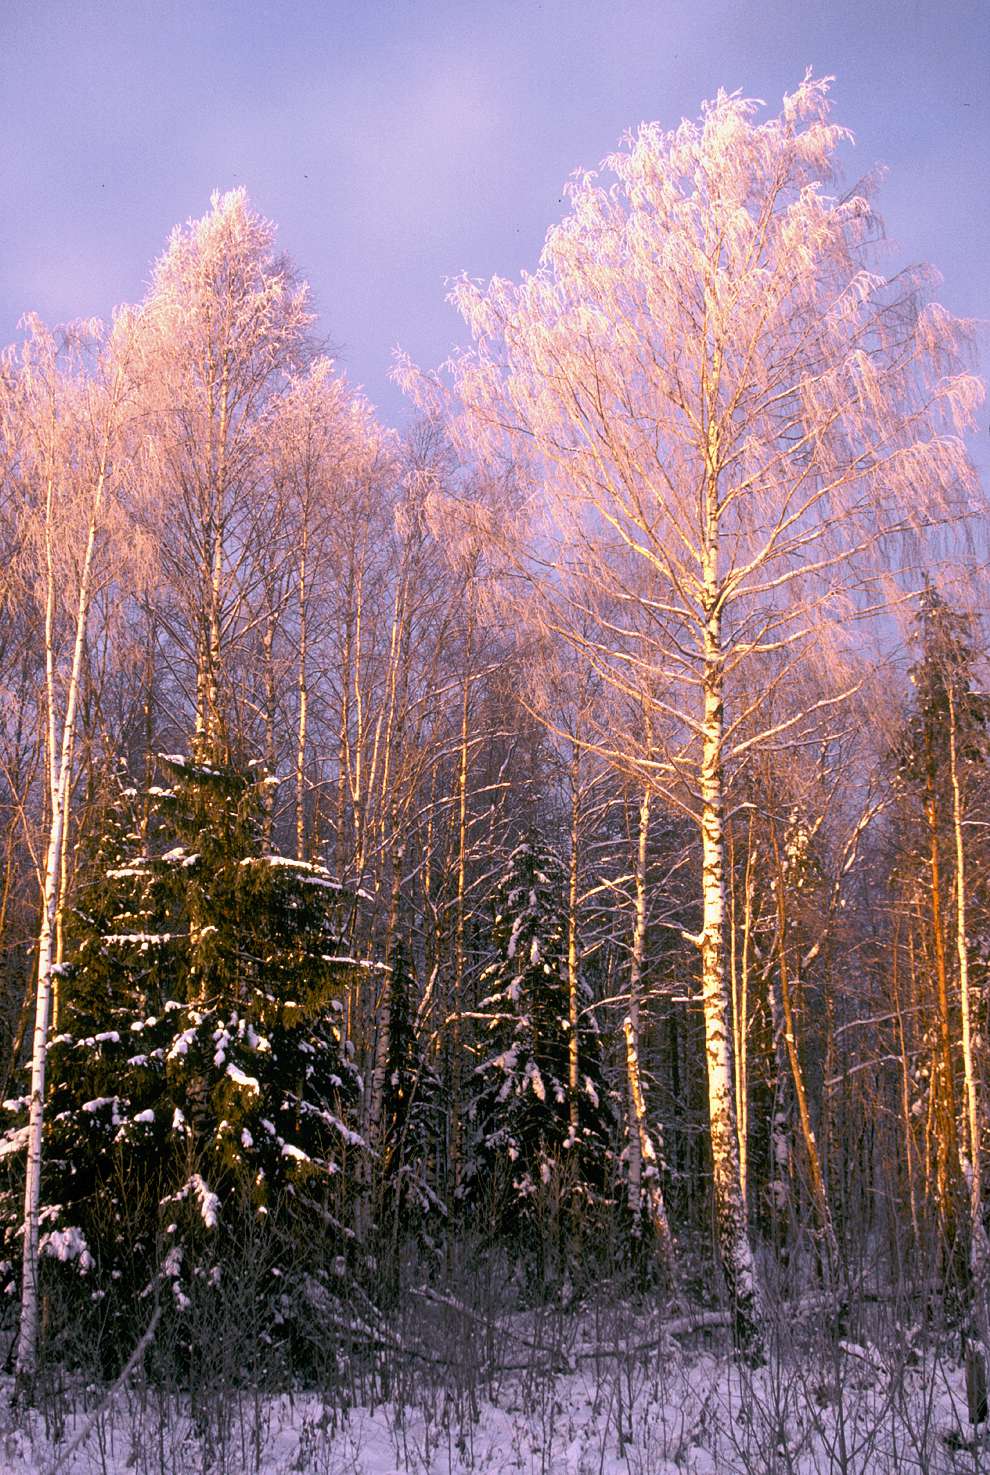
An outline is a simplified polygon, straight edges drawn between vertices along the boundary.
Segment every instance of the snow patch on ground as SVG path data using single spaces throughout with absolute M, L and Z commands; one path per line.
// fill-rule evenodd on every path
M 849 1475 L 975 1475 L 990 1468 L 990 1443 L 985 1431 L 975 1440 L 967 1419 L 963 1368 L 934 1357 L 913 1367 L 868 1345 L 811 1363 L 776 1364 L 754 1371 L 705 1353 L 683 1353 L 666 1342 L 647 1358 L 605 1343 L 576 1368 L 529 1370 L 477 1380 L 470 1395 L 458 1369 L 437 1382 L 429 1371 L 406 1382 L 406 1398 L 350 1406 L 313 1392 L 260 1398 L 248 1390 L 230 1389 L 194 1421 L 185 1396 L 159 1397 L 135 1377 L 87 1430 L 94 1390 L 82 1386 L 62 1398 L 59 1418 L 13 1408 L 11 1383 L 0 1384 L 0 1462 L 7 1475 L 38 1475 L 56 1467 L 74 1475 L 261 1475 L 405 1475 L 502 1475 L 506 1472 L 549 1475 L 800 1475 L 845 1471 Z M 84 1432 L 79 1448 L 60 1464 L 73 1438 Z

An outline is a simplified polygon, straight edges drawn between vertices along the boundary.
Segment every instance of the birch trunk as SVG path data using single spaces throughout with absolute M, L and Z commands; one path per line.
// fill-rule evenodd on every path
M 400 800 L 397 786 L 389 787 L 393 763 L 392 747 L 401 737 L 401 718 L 397 714 L 399 661 L 405 650 L 405 597 L 403 576 L 396 591 L 391 626 L 386 686 L 388 695 L 381 764 L 379 845 L 382 853 L 390 852 L 391 866 L 383 952 L 386 958 L 392 958 L 394 937 L 398 922 L 400 895 L 405 853 L 405 840 L 400 821 Z M 370 1086 L 370 1100 L 368 1116 L 369 1133 L 373 1142 L 377 1140 L 382 1120 L 387 1063 L 391 1045 L 392 990 L 390 976 L 374 1005 L 374 1023 L 376 1042 Z
M 786 1028 L 778 977 L 771 965 L 765 972 L 765 978 L 772 1039 L 773 1083 L 770 1130 L 772 1227 L 775 1245 L 782 1259 L 786 1260 L 788 1253 L 788 1222 L 791 1216 L 792 1153 L 791 1148 L 789 1072 L 785 1041 Z
M 759 1360 L 763 1354 L 761 1308 L 741 1183 L 734 1092 L 729 988 L 726 973 L 725 920 L 726 907 L 725 878 L 724 779 L 722 764 L 724 671 L 719 612 L 712 599 L 704 628 L 702 755 L 700 779 L 703 900 L 703 923 L 700 943 L 711 1144 L 716 1220 L 720 1257 L 733 1312 L 735 1332 L 739 1346 L 748 1356 Z
M 299 630 L 297 681 L 298 710 L 295 769 L 295 808 L 296 858 L 301 861 L 307 860 L 307 847 L 305 805 L 305 772 L 308 731 L 308 671 L 307 667 L 308 647 L 308 564 L 309 512 L 308 501 L 304 508 L 298 562 L 298 584 L 297 599 Z
M 455 945 L 451 1042 L 451 1079 L 452 1101 L 451 1138 L 451 1171 L 455 1195 L 460 1187 L 462 1170 L 462 1019 L 465 963 L 466 875 L 467 845 L 467 796 L 471 669 L 474 628 L 473 598 L 469 589 L 466 661 L 463 685 L 458 770 L 458 849 L 456 890 Z
M 68 892 L 69 882 L 69 847 L 63 843 L 61 847 L 54 925 L 54 945 L 53 958 L 54 962 L 51 1005 L 51 1027 L 53 1032 L 57 1032 L 60 1012 L 60 967 L 64 960 L 64 910 L 63 901 Z M 62 825 L 63 837 L 68 831 L 70 814 L 73 798 L 73 788 L 72 777 L 74 753 L 74 732 L 66 757 L 66 766 L 70 776 L 62 797 L 63 812 Z
M 351 589 L 349 589 L 340 675 L 341 694 L 338 733 L 338 765 L 336 807 L 336 865 L 338 877 L 342 881 L 348 870 L 346 821 L 347 811 L 347 792 L 349 765 L 350 711 L 350 690 L 353 635 L 353 620 L 351 603 Z M 353 561 L 350 572 L 351 588 L 353 579 Z M 348 988 L 348 998 L 353 993 Z
M 17 1380 L 29 1384 L 37 1368 L 39 1317 L 38 1277 L 40 1203 L 48 1033 L 53 983 L 53 954 L 66 830 L 77 707 L 90 606 L 93 560 L 105 489 L 110 448 L 109 428 L 105 435 L 91 499 L 75 615 L 75 628 L 60 745 L 56 733 L 56 685 L 54 639 L 56 588 L 51 536 L 54 477 L 49 477 L 46 511 L 47 593 L 45 627 L 46 657 L 46 690 L 49 736 L 50 829 L 45 853 L 38 949 L 36 1005 L 33 1038 L 24 1210 L 22 1288 L 16 1363 Z M 111 404 L 111 413 L 116 409 L 121 387 L 118 380 Z
M 747 852 L 744 881 L 744 909 L 739 988 L 737 1003 L 736 1032 L 736 1065 L 737 1131 L 739 1147 L 741 1193 L 744 1203 L 748 1204 L 749 1080 L 748 1052 L 749 1020 L 749 983 L 755 875 L 756 850 L 753 841 L 753 820 L 751 814 L 747 837 Z
M 579 976 L 577 928 L 578 922 L 580 801 L 580 773 L 581 749 L 576 737 L 572 743 L 570 840 L 567 945 L 568 1015 L 568 1106 L 570 1135 L 576 1140 L 579 1126 Z
M 262 660 L 264 675 L 265 701 L 264 720 L 266 777 L 275 780 L 278 765 L 276 732 L 277 724 L 278 688 L 274 658 L 274 644 L 278 617 L 276 609 L 277 598 L 273 580 L 266 579 L 267 588 L 266 593 L 269 607 L 262 637 Z M 275 808 L 275 786 L 270 782 L 265 784 L 263 795 L 262 830 L 266 850 L 271 848 Z
M 838 1267 L 838 1252 L 815 1133 L 813 1128 L 803 1070 L 798 1049 L 789 962 L 787 952 L 787 917 L 784 893 L 785 877 L 775 829 L 772 836 L 776 873 L 776 891 L 778 931 L 778 965 L 785 1043 L 808 1167 L 813 1200 L 817 1220 L 823 1278 L 827 1286 L 832 1282 Z
M 651 797 L 649 790 L 644 789 L 640 805 L 635 870 L 635 899 L 634 926 L 630 961 L 629 1008 L 624 1024 L 628 1103 L 628 1203 L 635 1235 L 641 1234 L 644 1209 L 654 1236 L 663 1271 L 669 1285 L 676 1285 L 675 1254 L 660 1177 L 661 1164 L 649 1129 L 640 1069 L 639 1047 L 641 1024 L 642 983 L 647 927 L 646 889 Z

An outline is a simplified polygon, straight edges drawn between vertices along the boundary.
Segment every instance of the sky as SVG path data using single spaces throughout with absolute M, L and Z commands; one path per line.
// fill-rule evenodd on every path
M 990 0 L 485 0 L 0 0 L 0 78 L 5 114 L 0 149 L 0 341 L 11 341 L 21 313 L 32 309 L 51 322 L 110 313 L 115 303 L 139 300 L 172 225 L 205 213 L 213 190 L 245 185 L 254 207 L 279 225 L 279 242 L 312 285 L 322 333 L 388 424 L 401 424 L 410 412 L 387 374 L 394 345 L 434 367 L 466 336 L 445 298 L 447 280 L 463 272 L 481 279 L 535 268 L 546 231 L 565 211 L 561 185 L 576 167 L 593 167 L 641 120 L 673 127 L 721 87 L 766 100 L 773 112 L 806 71 L 834 75 L 835 117 L 857 135 L 845 161 L 849 183 L 880 162 L 890 169 L 878 199 L 897 262 L 929 260 L 944 274 L 940 298 L 954 312 L 990 320 Z

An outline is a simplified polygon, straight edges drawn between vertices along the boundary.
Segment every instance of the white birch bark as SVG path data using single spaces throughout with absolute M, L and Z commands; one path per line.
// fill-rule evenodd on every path
M 295 810 L 296 858 L 302 861 L 307 859 L 307 846 L 305 804 L 305 780 L 308 733 L 309 690 L 308 679 L 308 602 L 307 565 L 309 534 L 309 502 L 303 507 L 298 562 L 298 580 L 297 601 L 299 630 L 298 635 L 297 693 L 298 703 L 295 766 Z
M 737 1132 L 739 1147 L 740 1171 L 740 1189 L 744 1203 L 748 1203 L 749 1090 L 748 1085 L 749 1001 L 749 982 L 756 850 L 753 839 L 753 823 L 751 814 L 748 828 L 743 901 L 744 908 L 739 980 L 735 997 Z
M 731 1039 L 731 1007 L 726 970 L 725 924 L 726 904 L 725 885 L 724 778 L 722 765 L 723 711 L 723 667 L 718 609 L 711 606 L 705 628 L 703 693 L 702 758 L 700 778 L 703 904 L 701 943 L 702 982 L 711 1142 L 717 1232 L 720 1256 L 734 1315 L 738 1341 L 749 1356 L 762 1356 L 761 1307 L 740 1176 Z
M 462 1110 L 463 1106 L 462 1016 L 464 1000 L 467 838 L 467 789 L 469 762 L 471 671 L 474 637 L 474 614 L 473 593 L 469 589 L 465 665 L 462 693 L 457 786 L 458 821 L 454 968 L 451 1031 L 451 1076 L 452 1110 L 450 1145 L 452 1185 L 456 1195 L 461 1183 L 463 1134 Z
M 654 1233 L 665 1272 L 672 1281 L 675 1269 L 673 1246 L 662 1189 L 659 1158 L 649 1129 L 640 1068 L 639 1046 L 641 1029 L 642 982 L 647 928 L 647 862 L 651 804 L 651 793 L 645 788 L 640 802 L 634 880 L 634 922 L 630 961 L 629 1010 L 623 1023 L 628 1099 L 628 1144 L 627 1175 L 628 1204 L 635 1232 L 639 1232 L 644 1210 Z
M 49 477 L 46 511 L 46 694 L 48 713 L 50 764 L 50 827 L 45 852 L 38 950 L 36 1003 L 32 1047 L 32 1060 L 24 1206 L 22 1288 L 16 1367 L 19 1382 L 31 1381 L 36 1371 L 39 1323 L 38 1269 L 45 1088 L 49 1021 L 53 986 L 53 955 L 63 854 L 70 806 L 71 768 L 79 690 L 91 600 L 93 559 L 102 512 L 110 452 L 110 424 L 109 420 L 91 497 L 75 616 L 74 636 L 60 743 L 56 733 L 57 687 L 54 650 L 55 576 L 51 547 L 54 476 Z M 119 375 L 113 390 L 110 412 L 112 419 L 122 390 Z
M 567 948 L 568 1013 L 568 1102 L 569 1124 L 571 1137 L 576 1139 L 579 1125 L 579 991 L 578 922 L 581 748 L 575 736 L 572 740 L 572 755 L 570 776 L 571 788 L 570 844 L 568 894 Z
M 676 1261 L 660 1176 L 660 1161 L 649 1129 L 639 1061 L 642 981 L 646 934 L 646 871 L 651 802 L 649 790 L 644 790 L 640 806 L 635 871 L 634 927 L 630 959 L 629 1011 L 623 1023 L 628 1099 L 628 1203 L 635 1233 L 639 1233 L 644 1209 L 653 1232 L 664 1273 L 670 1285 L 676 1285 Z

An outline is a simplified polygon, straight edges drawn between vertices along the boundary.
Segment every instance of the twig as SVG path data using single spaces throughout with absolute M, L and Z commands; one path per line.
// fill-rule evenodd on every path
M 146 1329 L 135 1346 L 127 1362 L 102 1402 L 93 1412 L 68 1445 L 62 1450 L 48 1470 L 45 1475 L 57 1475 L 69 1459 L 89 1436 L 98 1420 L 107 1412 L 152 1341 L 161 1315 L 161 1305 L 157 1304 Z

